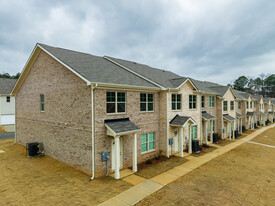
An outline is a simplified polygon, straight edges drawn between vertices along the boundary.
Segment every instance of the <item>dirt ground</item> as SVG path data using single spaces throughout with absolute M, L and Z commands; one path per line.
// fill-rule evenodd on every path
M 88 181 L 91 178 L 66 165 L 46 156 L 33 158 L 29 158 L 25 156 L 25 148 L 19 145 L 14 145 L 12 140 L 0 140 L 0 205 L 96 205 L 120 193 L 125 190 L 129 189 L 132 185 L 123 181 L 114 179 L 110 177 L 98 178 L 90 182 Z
M 0 133 L 5 133 L 6 132 L 2 126 L 0 126 Z
M 245 143 L 240 146 L 216 158 L 204 165 L 196 169 L 179 179 L 175 181 L 148 197 L 141 201 L 138 205 L 250 205 L 268 205 L 272 206 L 275 205 L 275 165 L 274 161 L 275 157 L 275 148 L 266 147 L 261 145 L 257 145 L 249 143 Z M 250 141 L 255 141 L 271 145 L 275 145 L 275 128 L 271 128 Z

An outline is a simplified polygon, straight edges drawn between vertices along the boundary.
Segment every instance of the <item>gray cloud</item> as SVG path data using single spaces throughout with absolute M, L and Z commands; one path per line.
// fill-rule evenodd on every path
M 142 0 L 138 1 L 87 1 L 28 1 L 0 0 L 0 72 L 8 72 L 13 74 L 22 70 L 32 50 L 37 42 L 85 52 L 100 56 L 107 55 L 132 60 L 155 67 L 170 70 L 183 76 L 189 76 L 197 79 L 213 81 L 224 84 L 228 83 L 241 75 L 257 76 L 261 73 L 274 73 L 275 61 L 275 23 L 274 19 L 275 2 L 270 0 L 257 1 L 253 0 L 238 1 L 228 0 L 220 1 L 216 0 L 202 1 L 195 0 L 151 1 Z

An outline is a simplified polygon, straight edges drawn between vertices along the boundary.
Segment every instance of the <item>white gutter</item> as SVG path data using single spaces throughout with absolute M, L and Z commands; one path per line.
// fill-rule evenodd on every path
M 97 84 L 91 86 L 91 108 L 92 124 L 92 176 L 90 180 L 90 181 L 94 179 L 95 177 L 95 154 L 94 137 L 94 90 L 97 86 Z

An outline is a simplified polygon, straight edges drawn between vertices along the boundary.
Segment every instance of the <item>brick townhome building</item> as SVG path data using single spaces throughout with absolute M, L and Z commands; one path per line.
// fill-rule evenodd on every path
M 154 68 L 138 63 L 106 56 L 100 57 L 84 53 L 49 46 L 37 43 L 21 75 L 12 92 L 16 97 L 16 141 L 21 144 L 34 141 L 44 141 L 45 154 L 75 167 L 95 177 L 105 175 L 106 163 L 101 161 L 101 152 L 110 152 L 109 169 L 115 171 L 115 178 L 120 178 L 120 168 L 132 167 L 133 171 L 137 171 L 137 165 L 148 158 L 158 154 L 160 150 L 169 157 L 172 151 L 169 142 L 170 137 L 174 139 L 172 150 L 183 157 L 183 150 L 188 147 L 188 153 L 192 152 L 192 139 L 198 139 L 201 144 L 213 141 L 213 133 L 217 133 L 223 138 L 230 137 L 234 138 L 235 131 L 239 129 L 237 118 L 243 118 L 241 110 L 236 109 L 237 98 L 235 92 L 229 87 L 209 82 L 200 81 L 180 76 L 171 72 Z M 228 111 L 224 110 L 227 101 Z M 238 110 L 241 114 L 237 117 Z

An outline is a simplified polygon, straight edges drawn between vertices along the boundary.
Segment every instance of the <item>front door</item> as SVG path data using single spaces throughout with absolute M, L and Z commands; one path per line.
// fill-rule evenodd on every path
M 174 146 L 175 152 L 178 152 L 179 150 L 179 143 L 178 130 L 176 130 L 178 129 L 174 130 Z
M 115 170 L 115 140 L 113 140 L 115 139 L 111 140 L 111 149 L 112 147 L 111 151 L 112 149 L 111 153 L 112 157 L 111 155 L 112 161 L 112 170 Z M 120 138 L 120 168 L 124 167 L 123 166 L 123 142 L 121 136 Z

